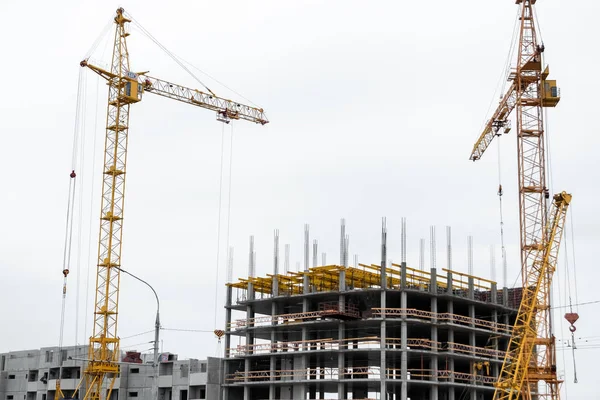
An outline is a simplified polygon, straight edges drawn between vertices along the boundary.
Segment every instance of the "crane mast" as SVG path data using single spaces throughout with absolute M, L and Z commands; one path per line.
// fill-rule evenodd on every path
M 470 158 L 474 161 L 480 159 L 495 137 L 510 131 L 509 116 L 514 109 L 516 116 L 519 201 L 520 233 L 520 253 L 523 290 L 527 290 L 532 281 L 530 274 L 535 273 L 539 260 L 543 259 L 549 241 L 547 225 L 547 200 L 550 196 L 546 183 L 543 107 L 556 107 L 561 98 L 555 81 L 548 80 L 549 70 L 547 65 L 544 69 L 542 57 L 544 46 L 539 40 L 535 22 L 534 6 L 537 0 L 515 0 L 520 7 L 519 18 L 520 24 L 518 50 L 516 65 L 508 77 L 511 84 L 474 146 Z M 518 341 L 518 345 L 530 350 L 524 350 L 526 354 L 534 354 L 529 369 L 523 369 L 523 378 L 518 389 L 524 399 L 539 398 L 558 398 L 558 382 L 556 370 L 554 339 L 552 333 L 549 299 L 542 305 L 530 309 L 538 339 Z M 542 282 L 543 287 L 539 293 L 549 293 L 550 289 L 551 275 Z M 546 390 L 540 390 L 540 381 L 546 382 Z
M 122 231 L 126 170 L 130 103 L 136 102 L 134 97 L 127 96 L 127 75 L 130 69 L 126 38 L 129 34 L 125 31 L 125 23 L 130 22 L 123 14 L 123 10 L 119 9 L 115 18 L 116 27 L 111 67 L 112 76 L 108 81 L 109 88 L 106 129 L 99 239 L 97 266 L 95 303 L 93 331 L 90 341 L 88 353 L 89 362 L 85 373 L 87 393 L 85 399 L 100 400 L 105 377 L 109 375 L 110 379 L 107 398 L 109 397 L 119 371 L 119 339 L 117 335 L 117 325 L 120 273 L 115 267 L 121 267 Z
M 125 16 L 123 8 L 119 8 L 114 19 L 116 25 L 111 67 L 109 71 L 90 64 L 85 59 L 80 63 L 81 67 L 87 67 L 106 79 L 109 87 L 106 127 L 101 207 L 93 332 L 90 338 L 88 354 L 88 364 L 83 377 L 86 383 L 86 391 L 84 399 L 99 400 L 110 397 L 116 379 L 119 373 L 119 339 L 117 332 L 122 239 L 122 230 L 124 203 L 130 105 L 141 101 L 143 92 L 153 93 L 217 112 L 217 120 L 227 123 L 234 119 L 248 120 L 262 125 L 269 123 L 262 109 L 245 105 L 215 96 L 212 92 L 206 93 L 131 71 L 126 39 L 130 35 L 126 30 L 126 24 L 132 21 Z M 109 378 L 106 387 L 106 397 L 103 397 L 103 386 Z

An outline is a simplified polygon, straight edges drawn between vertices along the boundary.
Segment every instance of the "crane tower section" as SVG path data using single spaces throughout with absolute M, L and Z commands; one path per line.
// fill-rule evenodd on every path
M 119 373 L 119 341 L 117 329 L 122 241 L 122 229 L 124 204 L 130 105 L 141 101 L 143 93 L 152 93 L 217 112 L 217 120 L 228 123 L 232 120 L 244 120 L 263 125 L 268 122 L 263 110 L 218 97 L 211 92 L 206 93 L 147 76 L 145 72 L 139 73 L 131 71 L 126 39 L 129 35 L 125 25 L 132 21 L 126 17 L 123 9 L 119 8 L 114 19 L 116 26 L 111 67 L 107 70 L 91 64 L 86 60 L 81 61 L 80 66 L 89 68 L 107 81 L 109 89 L 106 127 L 100 224 L 93 331 L 89 346 L 89 361 L 84 378 L 86 383 L 84 399 L 97 400 L 110 397 L 116 378 Z
M 519 10 L 519 32 L 516 65 L 510 72 L 508 79 L 511 84 L 474 146 L 470 158 L 474 161 L 479 160 L 495 137 L 510 131 L 509 117 L 514 109 L 516 116 L 520 234 L 521 273 L 524 288 L 531 284 L 532 279 L 528 274 L 535 273 L 537 260 L 542 259 L 549 243 L 547 219 L 547 201 L 550 197 L 546 182 L 545 155 L 544 120 L 543 107 L 556 107 L 560 99 L 560 93 L 555 81 L 548 80 L 549 69 L 543 62 L 544 45 L 539 38 L 534 7 L 536 0 L 516 0 Z M 548 396 L 553 399 L 558 397 L 555 358 L 555 350 L 549 308 L 549 298 L 545 304 L 549 309 L 537 309 L 533 321 L 537 335 L 536 340 L 520 340 L 518 346 L 525 346 L 524 354 L 537 354 L 531 360 L 529 369 L 524 369 L 521 382 L 523 386 L 518 388 L 524 399 Z M 551 291 L 548 285 L 540 289 L 544 293 Z M 539 383 L 543 381 L 548 385 L 545 389 Z M 550 277 L 541 284 L 550 284 Z
M 111 76 L 108 80 L 109 92 L 106 129 L 99 240 L 93 332 L 89 347 L 89 362 L 86 374 L 87 399 L 100 400 L 105 375 L 111 376 L 109 387 L 110 391 L 118 374 L 119 340 L 117 336 L 117 322 L 120 273 L 115 267 L 121 267 L 121 247 L 128 133 L 130 104 L 141 100 L 138 83 L 129 74 L 129 57 L 127 49 L 125 23 L 130 22 L 123 14 L 123 10 L 119 9 L 115 18 L 116 29 L 111 67 Z

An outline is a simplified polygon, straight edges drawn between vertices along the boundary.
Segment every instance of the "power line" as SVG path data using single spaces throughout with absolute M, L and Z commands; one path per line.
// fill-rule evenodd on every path
M 596 300 L 596 301 L 585 302 L 581 303 L 577 303 L 570 305 L 560 306 L 552 307 L 552 309 L 556 309 L 569 308 L 573 306 L 580 306 L 594 304 L 600 303 L 600 300 Z
M 212 333 L 215 331 L 209 330 L 204 330 L 192 329 L 188 329 L 168 328 L 162 328 L 161 326 L 161 330 L 170 331 L 183 332 L 187 332 L 206 333 Z

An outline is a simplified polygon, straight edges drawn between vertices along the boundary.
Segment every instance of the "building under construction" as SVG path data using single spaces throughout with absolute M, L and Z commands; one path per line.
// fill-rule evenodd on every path
M 308 231 L 305 237 L 305 263 L 303 271 L 280 274 L 278 270 L 278 239 L 276 235 L 274 273 L 263 277 L 254 277 L 253 245 L 251 241 L 250 277 L 228 284 L 226 309 L 224 399 L 357 399 L 480 400 L 492 398 L 496 379 L 500 371 L 521 295 L 521 289 L 498 288 L 496 282 L 448 269 L 426 271 L 408 267 L 405 263 L 386 265 L 386 231 L 384 226 L 382 233 L 381 263 L 347 266 L 347 252 L 341 251 L 341 265 L 308 266 Z M 406 247 L 403 231 L 403 253 Z

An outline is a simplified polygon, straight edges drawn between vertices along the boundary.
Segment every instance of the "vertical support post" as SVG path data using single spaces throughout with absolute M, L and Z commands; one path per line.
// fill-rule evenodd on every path
M 468 273 L 469 275 L 473 275 L 473 237 L 468 235 L 467 239 L 468 249 Z
M 234 249 L 231 245 L 228 250 L 227 274 L 227 283 L 232 283 L 233 279 L 233 257 Z
M 279 295 L 279 284 L 278 280 L 279 268 L 279 230 L 274 230 L 274 246 L 273 273 L 272 296 L 275 297 Z
M 348 267 L 349 260 L 348 256 L 349 250 L 349 235 L 347 235 L 345 236 L 344 247 L 344 262 L 343 266 L 346 267 Z
M 407 250 L 406 243 L 407 236 L 406 227 L 406 218 L 402 216 L 401 225 L 401 263 L 406 263 Z
M 284 268 L 284 274 L 288 274 L 290 270 L 290 244 L 285 244 L 284 249 L 285 253 Z
M 454 351 L 454 347 L 453 343 L 455 343 L 454 330 L 451 325 L 448 330 L 448 342 L 452 344 L 448 346 L 450 355 L 448 362 L 448 367 L 451 373 L 449 381 L 454 384 L 454 377 L 455 367 L 454 360 L 455 362 Z M 453 301 L 448 299 L 447 308 L 448 312 L 450 315 L 454 314 Z M 449 388 L 449 393 L 448 400 L 455 400 L 455 391 L 452 385 Z M 448 271 L 448 283 L 451 292 L 452 273 Z
M 425 239 L 421 238 L 420 240 L 419 255 L 419 269 L 422 271 L 424 271 L 424 267 L 425 249 Z
M 382 220 L 381 243 L 381 273 L 380 271 L 381 282 L 380 284 L 382 289 L 385 291 L 387 284 L 386 264 L 387 256 L 387 246 L 386 248 L 387 240 L 387 236 L 386 219 L 385 216 Z
M 346 238 L 345 229 L 345 219 L 341 219 L 340 234 L 340 256 L 339 265 L 343 266 L 344 265 L 345 245 L 345 236 Z
M 318 261 L 317 262 L 318 256 L 318 242 L 315 238 L 315 240 L 313 240 L 313 267 L 317 267 Z
M 386 322 L 385 311 L 382 316 L 380 331 L 380 351 L 381 349 L 380 358 L 380 399 L 384 399 L 387 400 L 387 374 L 386 345 L 387 339 L 386 330 Z M 382 220 L 381 243 L 381 289 L 382 287 L 381 296 L 381 308 L 385 310 L 387 307 L 386 301 L 387 289 L 386 259 L 387 261 L 387 234 L 386 219 L 385 216 Z
M 408 352 L 407 337 L 407 326 L 406 315 L 402 315 L 401 320 L 401 356 L 400 354 L 401 362 L 401 400 L 408 400 L 408 361 L 407 356 Z M 403 309 L 407 309 L 407 293 L 404 289 L 400 294 L 400 307 Z
M 435 269 L 436 267 L 436 235 L 435 226 L 431 226 L 430 229 L 430 269 Z
M 431 298 L 431 311 L 432 313 L 431 336 L 433 351 L 432 357 L 430 361 L 430 367 L 432 378 L 430 379 L 434 382 L 438 382 L 438 358 L 437 354 L 438 348 L 438 308 L 437 285 L 437 272 L 436 268 L 431 268 L 430 291 L 433 295 Z M 431 385 L 431 393 L 430 400 L 438 400 L 438 385 Z
M 322 264 L 323 266 L 327 265 L 326 260 L 326 254 L 324 251 L 322 254 Z
M 451 231 L 451 227 L 446 225 L 447 250 L 447 269 L 452 270 L 452 246 Z
M 304 271 L 307 272 L 309 271 L 309 258 L 310 254 L 309 243 L 309 225 L 305 223 L 304 228 Z
M 250 236 L 249 245 L 249 249 L 248 272 L 248 277 L 252 278 L 255 277 L 255 263 L 254 240 L 254 236 Z M 248 285 L 248 289 L 247 298 L 249 300 L 254 300 L 254 289 L 253 284 L 251 278 Z
M 247 299 L 248 301 L 246 307 L 246 317 L 247 321 L 252 321 L 254 317 L 254 304 L 252 301 L 255 297 L 254 287 L 251 278 L 248 287 Z M 255 257 L 256 255 L 254 249 L 254 236 L 250 236 L 249 245 L 248 272 L 250 278 L 255 277 Z M 254 330 L 247 328 L 245 340 L 247 354 L 251 354 L 254 342 Z M 251 369 L 251 357 L 246 357 L 244 361 L 244 368 L 245 382 L 248 382 L 248 374 Z M 243 399 L 246 400 L 251 400 L 250 395 L 251 395 L 249 386 L 245 385 Z M 248 327 L 250 327 L 251 323 L 248 323 Z
M 495 282 L 496 280 L 496 262 L 495 251 L 495 247 L 494 245 L 490 245 L 490 279 Z
M 222 376 L 223 377 L 222 381 L 224 382 L 225 377 L 229 374 L 228 365 L 229 367 L 228 359 L 230 358 L 231 338 L 231 321 L 232 311 L 231 307 L 232 303 L 232 287 L 227 285 L 226 291 L 225 308 L 226 312 L 225 313 L 224 358 L 221 366 Z M 222 387 L 221 394 L 222 398 L 227 399 L 229 395 L 228 388 L 224 386 L 220 386 Z M 156 397 L 153 397 L 153 400 L 158 400 L 158 383 L 157 381 L 156 392 Z M 158 343 L 155 345 L 158 346 Z M 158 381 L 158 375 L 157 378 Z

